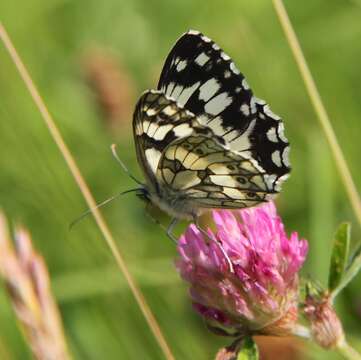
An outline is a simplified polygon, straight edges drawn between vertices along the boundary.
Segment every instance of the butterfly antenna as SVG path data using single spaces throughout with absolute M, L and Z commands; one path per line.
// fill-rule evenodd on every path
M 92 213 L 94 209 L 98 209 L 98 208 L 102 207 L 120 196 L 128 193 L 137 191 L 141 190 L 138 188 L 134 188 L 136 189 L 132 189 L 125 191 L 121 192 L 111 197 L 96 205 L 96 207 L 92 209 L 90 209 L 85 212 L 79 217 L 72 221 L 69 226 L 69 230 L 70 230 L 81 220 L 88 215 Z
M 114 157 L 128 176 L 134 180 L 137 184 L 142 185 L 143 185 L 139 180 L 132 175 L 126 166 L 119 157 L 116 151 L 116 144 L 112 144 L 111 146 L 111 150 Z

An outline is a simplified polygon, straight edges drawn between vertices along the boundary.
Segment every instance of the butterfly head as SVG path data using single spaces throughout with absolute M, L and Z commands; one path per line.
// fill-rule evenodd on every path
M 142 200 L 143 201 L 147 203 L 151 202 L 150 195 L 150 193 L 147 188 L 143 187 L 140 188 L 136 190 L 136 196 Z

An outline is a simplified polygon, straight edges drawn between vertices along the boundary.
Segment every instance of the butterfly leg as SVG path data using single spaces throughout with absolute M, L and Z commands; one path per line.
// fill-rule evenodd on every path
M 226 260 L 226 261 L 228 264 L 230 272 L 234 273 L 234 269 L 231 260 L 226 252 L 223 247 L 221 242 L 218 240 L 214 238 L 211 238 L 207 232 L 203 229 L 201 227 L 199 223 L 199 219 L 197 216 L 193 216 L 194 222 L 198 230 L 211 241 L 214 241 L 218 246 Z
M 177 242 L 178 242 L 176 238 L 173 234 L 172 232 L 174 228 L 175 225 L 177 224 L 178 220 L 177 218 L 173 218 L 171 221 L 171 222 L 167 228 L 162 224 L 161 225 L 160 221 L 153 217 L 150 212 L 147 211 L 148 210 L 148 206 L 147 204 L 146 209 L 146 215 L 150 217 L 150 218 L 154 223 L 158 225 L 165 231 L 167 235 L 171 240 L 177 244 Z
M 174 228 L 178 222 L 178 218 L 173 218 L 170 223 L 166 231 L 168 237 L 177 244 L 178 243 L 178 239 L 174 236 L 173 231 Z

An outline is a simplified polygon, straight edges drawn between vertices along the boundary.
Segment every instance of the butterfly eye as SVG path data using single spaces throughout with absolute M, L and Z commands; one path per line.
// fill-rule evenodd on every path
M 246 184 L 247 180 L 243 177 L 237 177 L 236 179 L 239 183 L 244 184 Z

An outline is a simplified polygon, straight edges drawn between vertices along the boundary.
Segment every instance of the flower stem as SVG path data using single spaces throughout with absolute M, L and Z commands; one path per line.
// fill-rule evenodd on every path
M 343 340 L 343 341 L 339 343 L 336 349 L 336 351 L 346 359 L 351 360 L 361 360 L 361 354 L 348 344 L 346 340 Z

